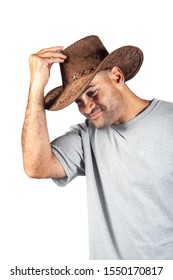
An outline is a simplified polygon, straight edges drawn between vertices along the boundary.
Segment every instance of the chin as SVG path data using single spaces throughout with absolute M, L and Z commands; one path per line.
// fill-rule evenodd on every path
M 98 122 L 94 121 L 96 122 L 92 121 L 93 125 L 97 128 L 99 128 L 97 129 L 103 128 L 107 126 L 109 126 L 109 124 L 107 124 L 100 122 Z

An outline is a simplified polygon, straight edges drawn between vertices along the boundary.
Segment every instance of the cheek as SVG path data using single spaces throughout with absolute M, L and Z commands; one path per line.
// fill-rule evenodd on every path
M 117 95 L 115 96 L 110 96 L 107 100 L 107 106 L 111 112 L 117 113 L 122 110 L 123 105 L 123 101 L 121 96 Z

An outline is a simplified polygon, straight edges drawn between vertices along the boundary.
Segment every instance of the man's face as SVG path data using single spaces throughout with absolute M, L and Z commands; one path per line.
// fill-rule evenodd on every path
M 88 119 L 96 126 L 94 127 L 100 128 L 111 125 L 121 123 L 121 119 L 123 115 L 123 100 L 121 92 L 115 81 L 112 78 L 109 71 L 102 71 L 96 75 L 87 88 L 85 92 L 81 94 L 75 102 L 77 103 L 80 113 L 84 115 Z

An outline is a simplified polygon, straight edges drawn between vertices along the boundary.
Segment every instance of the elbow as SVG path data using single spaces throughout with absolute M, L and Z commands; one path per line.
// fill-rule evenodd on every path
M 29 166 L 25 164 L 24 165 L 24 169 L 25 173 L 29 178 L 38 179 L 42 179 L 47 178 L 44 173 L 41 169 L 41 168 L 34 166 Z
M 31 168 L 24 168 L 25 173 L 29 178 L 38 179 L 40 178 L 36 172 Z

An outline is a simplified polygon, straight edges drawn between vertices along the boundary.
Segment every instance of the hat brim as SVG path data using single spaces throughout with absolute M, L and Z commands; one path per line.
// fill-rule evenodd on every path
M 84 91 L 88 85 L 97 73 L 103 70 L 116 66 L 120 68 L 125 78 L 125 82 L 131 79 L 136 75 L 140 68 L 142 64 L 143 60 L 143 55 L 142 51 L 138 48 L 133 46 L 125 46 L 115 50 L 106 56 L 94 72 L 70 83 L 65 86 L 60 86 L 55 88 L 48 92 L 45 98 L 45 109 L 49 110 L 54 111 L 62 109 L 66 107 L 76 100 L 80 94 Z

